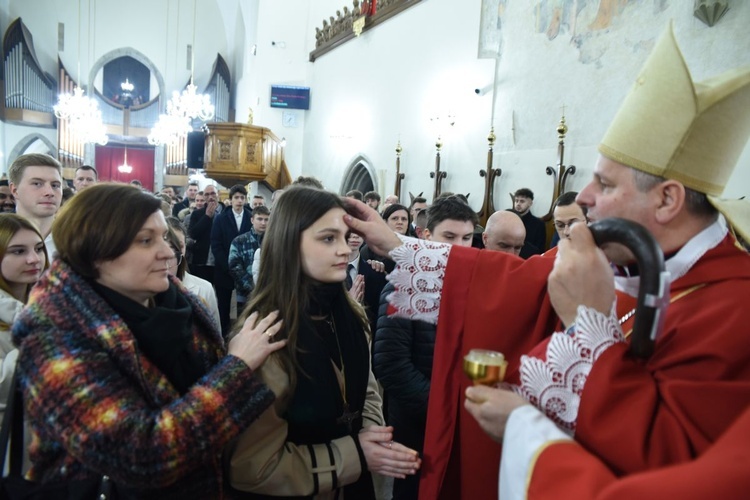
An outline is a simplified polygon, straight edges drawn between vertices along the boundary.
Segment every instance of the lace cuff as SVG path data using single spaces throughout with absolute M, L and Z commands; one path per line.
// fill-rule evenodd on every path
M 553 334 L 547 347 L 545 360 L 522 355 L 520 369 L 520 385 L 511 388 L 526 399 L 572 436 L 575 432 L 578 411 L 580 404 L 580 399 L 587 378 L 595 361 L 610 347 L 615 344 L 625 342 L 624 336 L 615 314 L 615 304 L 608 316 L 584 306 L 578 307 L 575 323 L 575 331 L 570 335 L 559 331 Z
M 388 298 L 389 303 L 395 308 L 394 316 L 436 324 L 439 316 L 440 298 L 442 291 L 444 275 L 451 247 L 449 244 L 432 242 L 398 235 L 404 243 L 390 252 L 390 257 L 396 262 L 396 269 L 387 277 L 396 289 Z

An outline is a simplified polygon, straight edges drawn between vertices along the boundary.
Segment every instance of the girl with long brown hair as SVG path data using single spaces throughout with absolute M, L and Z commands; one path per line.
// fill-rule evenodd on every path
M 381 402 L 370 366 L 369 327 L 363 309 L 346 292 L 344 287 L 350 250 L 347 244 L 344 205 L 339 197 L 326 191 L 303 187 L 292 187 L 276 201 L 261 251 L 263 261 L 254 292 L 238 323 L 254 313 L 262 315 L 278 310 L 284 325 L 276 337 L 287 339 L 287 345 L 267 359 L 261 368 L 261 376 L 277 396 L 275 404 L 241 435 L 231 459 L 230 481 L 233 487 L 259 496 L 374 499 L 371 472 L 396 477 L 414 473 L 421 464 L 416 452 L 392 441 L 392 428 L 383 426 Z

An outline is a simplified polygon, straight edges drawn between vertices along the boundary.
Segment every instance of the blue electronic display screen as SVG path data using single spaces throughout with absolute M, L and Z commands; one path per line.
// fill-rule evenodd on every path
M 289 86 L 273 85 L 271 88 L 270 106 L 275 108 L 296 109 L 308 110 L 310 103 L 310 87 L 305 87 Z

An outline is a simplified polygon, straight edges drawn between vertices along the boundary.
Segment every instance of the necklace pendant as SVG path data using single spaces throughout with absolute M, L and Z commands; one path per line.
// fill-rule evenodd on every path
M 342 424 L 347 426 L 347 429 L 349 433 L 353 432 L 352 422 L 360 416 L 360 411 L 351 412 L 348 403 L 344 403 L 343 408 L 342 415 L 336 419 L 336 423 L 340 425 Z

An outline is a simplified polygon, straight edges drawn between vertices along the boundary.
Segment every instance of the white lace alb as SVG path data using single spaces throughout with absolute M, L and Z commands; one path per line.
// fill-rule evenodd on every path
M 583 306 L 578 306 L 574 333 L 570 335 L 563 332 L 557 332 L 553 334 L 547 347 L 545 360 L 523 355 L 520 364 L 520 386 L 510 387 L 554 421 L 560 428 L 573 435 L 575 431 L 580 399 L 587 378 L 595 361 L 611 346 L 626 341 L 616 316 L 614 304 L 611 313 L 607 315 Z
M 436 324 L 438 320 L 443 281 L 451 245 L 412 238 L 399 235 L 403 244 L 390 252 L 390 256 L 396 262 L 396 269 L 387 277 L 396 289 L 388 298 L 389 302 L 396 310 L 394 316 Z

